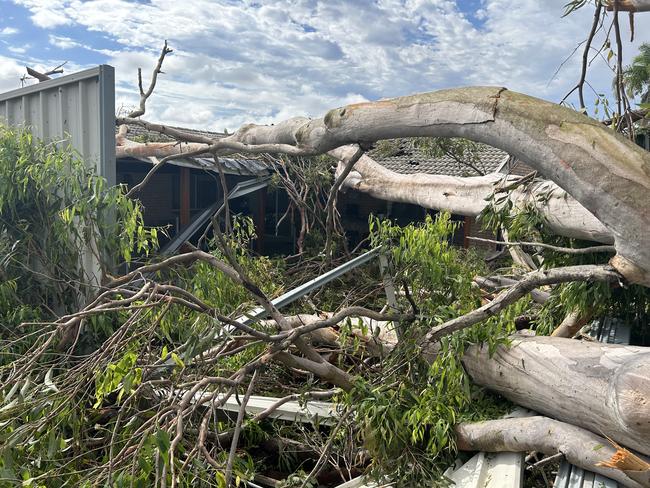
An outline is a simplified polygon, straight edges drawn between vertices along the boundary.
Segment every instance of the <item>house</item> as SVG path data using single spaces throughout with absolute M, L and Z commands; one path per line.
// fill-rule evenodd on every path
M 461 177 L 476 176 L 497 172 L 508 172 L 511 158 L 505 151 L 483 144 L 476 144 L 477 151 L 471 161 L 460 160 L 449 154 L 439 155 L 431 155 L 426 148 L 412 144 L 407 140 L 393 142 L 386 151 L 385 145 L 380 143 L 367 154 L 374 160 L 391 171 L 402 174 L 414 174 L 421 173 Z M 413 204 L 390 202 L 378 199 L 352 191 L 343 194 L 337 199 L 344 226 L 352 242 L 359 241 L 367 236 L 369 214 L 389 218 L 401 225 L 423 221 L 428 213 L 432 215 L 438 212 Z M 458 229 L 453 237 L 453 244 L 466 248 L 470 247 L 493 252 L 497 246 L 493 244 L 471 241 L 467 237 L 496 238 L 493 233 L 484 231 L 474 217 L 452 215 L 452 220 L 458 222 Z M 526 174 L 532 170 L 521 163 L 519 170 L 527 169 Z
M 211 207 L 218 208 L 223 200 L 219 174 L 210 155 L 199 157 L 173 159 L 160 169 L 137 195 L 144 207 L 144 218 L 147 225 L 165 227 L 167 236 L 163 236 L 161 244 L 166 249 L 185 240 L 197 242 L 205 229 L 213 212 L 208 211 Z M 289 205 L 289 198 L 285 191 L 268 185 L 276 160 L 269 155 L 236 155 L 221 159 L 230 196 L 229 207 L 232 213 L 251 216 L 258 236 L 254 245 L 257 252 L 269 255 L 295 253 L 300 224 L 290 215 L 283 219 Z M 406 141 L 395 141 L 389 153 L 380 145 L 368 153 L 376 161 L 392 171 L 405 174 L 422 173 L 462 176 L 476 175 L 508 170 L 510 159 L 507 153 L 486 145 L 478 145 L 477 157 L 469 165 L 448 155 L 434 156 Z M 401 225 L 424 221 L 426 215 L 437 212 L 416 205 L 384 201 L 355 191 L 347 191 L 340 194 L 337 206 L 350 243 L 353 247 L 368 236 L 368 223 L 370 215 L 391 219 Z M 495 238 L 493 234 L 482 231 L 475 218 L 453 215 L 452 219 L 460 223 L 452 243 L 462 247 L 475 247 L 493 251 L 496 245 L 469 241 L 468 236 Z M 153 161 L 146 159 L 125 158 L 116 160 L 116 181 L 131 187 L 141 182 L 152 167 Z M 128 138 L 138 142 L 173 142 L 172 138 L 135 126 L 129 126 Z M 190 133 L 219 138 L 226 134 L 177 128 Z M 250 189 L 233 198 L 232 192 L 239 185 Z

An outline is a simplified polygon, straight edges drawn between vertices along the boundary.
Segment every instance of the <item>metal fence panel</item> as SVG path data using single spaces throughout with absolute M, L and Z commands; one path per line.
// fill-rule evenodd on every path
M 108 65 L 101 65 L 90 69 L 0 94 L 0 122 L 13 126 L 25 126 L 30 128 L 33 134 L 41 139 L 54 142 L 67 141 L 78 151 L 89 166 L 106 179 L 109 185 L 115 185 L 115 103 L 114 68 Z
M 93 168 L 97 174 L 105 178 L 110 187 L 116 184 L 115 135 L 115 83 L 114 68 L 108 65 L 100 65 L 90 69 L 0 94 L 0 122 L 10 126 L 23 126 L 31 130 L 32 134 L 42 140 L 59 144 L 69 144 L 78 152 L 89 168 Z M 82 264 L 91 285 L 99 286 L 101 280 L 101 266 L 92 250 L 93 244 L 89 243 L 82 256 Z

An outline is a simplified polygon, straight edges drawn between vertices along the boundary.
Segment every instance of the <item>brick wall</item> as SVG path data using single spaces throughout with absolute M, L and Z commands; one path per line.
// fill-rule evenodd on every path
M 536 170 L 524 162 L 517 159 L 513 161 L 515 162 L 510 161 L 506 164 L 502 171 L 503 173 L 521 176 L 525 176 Z
M 474 237 L 497 240 L 497 236 L 493 232 L 489 231 L 483 230 L 480 221 L 479 223 L 475 217 L 465 217 L 465 224 L 466 230 L 465 237 Z M 474 241 L 469 239 L 465 239 L 465 247 L 486 252 L 493 252 L 497 250 L 497 245 L 495 244 L 478 241 Z

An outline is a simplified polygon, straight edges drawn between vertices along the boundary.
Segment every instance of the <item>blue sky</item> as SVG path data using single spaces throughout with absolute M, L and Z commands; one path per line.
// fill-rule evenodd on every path
M 586 36 L 593 12 L 589 7 L 562 20 L 564 0 L 308 0 L 243 1 L 213 0 L 154 0 L 137 2 L 121 0 L 0 0 L 0 92 L 19 87 L 25 65 L 47 69 L 67 60 L 66 73 L 105 62 L 116 67 L 118 107 L 129 107 L 137 103 L 137 67 L 149 73 L 165 38 L 175 51 L 166 63 L 159 85 L 149 104 L 147 118 L 176 125 L 233 130 L 247 122 L 270 123 L 296 115 L 319 116 L 331 108 L 353 102 L 465 85 L 499 85 L 558 102 L 577 80 L 580 56 L 573 56 L 554 78 L 552 74 Z M 612 74 L 604 59 L 596 59 L 590 70 L 590 82 L 597 92 L 609 92 Z M 646 20 L 641 13 L 637 18 L 636 41 L 625 46 L 627 63 L 641 41 L 650 42 L 650 29 L 640 28 Z

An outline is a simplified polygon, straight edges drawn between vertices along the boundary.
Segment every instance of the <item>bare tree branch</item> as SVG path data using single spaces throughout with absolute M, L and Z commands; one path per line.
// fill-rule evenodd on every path
M 162 73 L 162 65 L 166 56 L 174 51 L 168 47 L 167 40 L 165 41 L 156 65 L 152 73 L 149 86 L 145 92 L 143 87 L 142 72 L 141 68 L 138 68 L 138 83 L 140 95 L 139 107 L 131 112 L 128 117 L 133 118 L 139 117 L 145 113 L 147 99 L 152 95 L 157 81 L 158 75 Z
M 334 213 L 337 194 L 341 186 L 358 160 L 363 156 L 364 152 L 360 146 L 357 146 L 356 152 L 348 159 L 344 168 L 337 176 L 332 186 L 327 200 L 326 207 L 327 220 L 326 221 L 326 237 L 325 252 L 327 256 L 331 256 L 331 248 L 333 236 L 335 216 Z
M 241 431 L 243 421 L 246 411 L 246 407 L 253 391 L 253 387 L 257 378 L 258 370 L 255 370 L 251 379 L 244 397 L 241 404 L 236 421 L 226 466 L 225 471 L 225 479 L 226 487 L 230 488 L 232 479 L 233 464 Z
M 586 79 L 588 64 L 589 53 L 591 49 L 591 45 L 596 33 L 598 30 L 602 12 L 602 3 L 597 2 L 596 8 L 592 25 L 590 32 L 586 41 L 583 53 L 580 78 L 577 84 L 564 98 L 562 102 L 566 100 L 571 93 L 577 89 L 580 103 L 580 108 L 583 112 L 586 106 L 584 98 L 584 86 Z
M 534 242 L 502 241 L 484 238 L 474 237 L 470 236 L 466 239 L 480 242 L 484 242 L 507 246 L 534 247 L 541 248 L 567 254 L 576 255 L 598 253 L 615 253 L 616 251 L 614 246 L 592 246 L 581 248 L 575 248 L 556 246 L 539 242 Z

